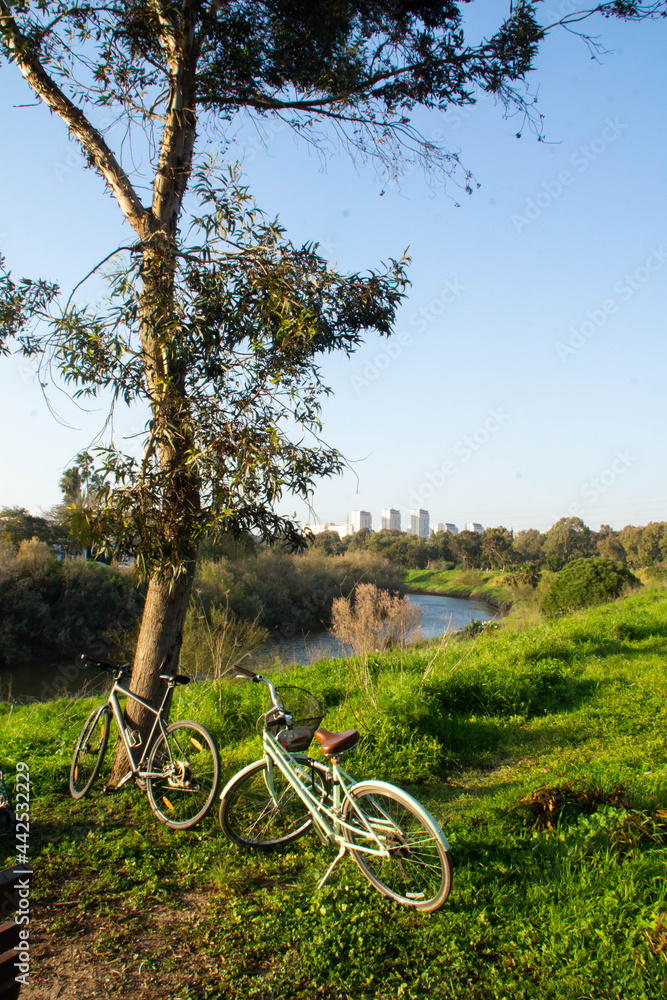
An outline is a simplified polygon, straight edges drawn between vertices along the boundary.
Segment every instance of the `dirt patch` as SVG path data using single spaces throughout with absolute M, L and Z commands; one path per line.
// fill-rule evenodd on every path
M 69 914 L 77 904 L 51 902 L 43 905 L 35 904 L 33 912 L 35 930 L 31 935 L 31 971 L 29 984 L 21 992 L 21 1000 L 91 1000 L 98 997 L 107 1000 L 175 1000 L 196 995 L 190 992 L 200 981 L 214 982 L 219 966 L 198 943 L 197 925 L 207 908 L 208 898 L 205 893 L 181 895 L 171 908 L 158 904 L 137 910 L 119 900 L 113 910 L 104 916 Z
M 667 811 L 663 809 L 656 809 L 649 813 L 641 809 L 629 796 L 626 790 L 621 786 L 616 786 L 606 791 L 596 786 L 590 788 L 578 787 L 565 783 L 561 785 L 537 789 L 521 799 L 522 807 L 527 807 L 529 824 L 537 830 L 554 829 L 561 819 L 581 815 L 592 815 L 602 806 L 610 806 L 620 809 L 645 821 L 650 821 L 660 830 L 667 827 Z

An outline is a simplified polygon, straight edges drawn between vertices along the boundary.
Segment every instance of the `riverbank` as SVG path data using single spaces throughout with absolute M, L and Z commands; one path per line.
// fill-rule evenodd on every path
M 30 765 L 32 789 L 28 858 L 36 870 L 31 907 L 31 984 L 22 996 L 34 1000 L 59 990 L 70 1000 L 135 996 L 143 1000 L 304 1000 L 387 1000 L 446 996 L 457 1000 L 581 1000 L 655 1000 L 667 993 L 667 671 L 667 592 L 653 589 L 609 605 L 523 630 L 507 628 L 370 659 L 378 710 L 352 685 L 347 661 L 327 661 L 281 674 L 281 681 L 312 689 L 330 708 L 324 724 L 332 730 L 364 726 L 364 742 L 346 766 L 354 773 L 393 781 L 413 792 L 440 821 L 450 840 L 455 869 L 453 894 L 439 913 L 424 917 L 396 907 L 372 890 L 350 859 L 343 859 L 322 891 L 314 888 L 336 853 L 308 835 L 288 850 L 268 855 L 242 854 L 224 840 L 213 814 L 196 830 L 175 835 L 153 820 L 144 793 L 127 787 L 116 795 L 73 802 L 67 795 L 67 776 L 74 740 L 92 702 L 60 700 L 33 706 L 0 705 L 0 765 L 13 792 L 17 759 Z M 179 689 L 172 716 L 197 718 L 214 731 L 221 745 L 224 780 L 259 753 L 254 721 L 264 709 L 260 686 L 227 683 Z M 13 859 L 14 834 L 4 834 L 5 864 Z
M 503 575 L 498 573 L 457 568 L 447 571 L 432 569 L 417 569 L 407 570 L 404 579 L 404 585 L 409 593 L 437 594 L 454 598 L 467 598 L 482 601 L 495 610 L 504 615 L 511 608 L 514 598 L 512 591 L 505 585 Z

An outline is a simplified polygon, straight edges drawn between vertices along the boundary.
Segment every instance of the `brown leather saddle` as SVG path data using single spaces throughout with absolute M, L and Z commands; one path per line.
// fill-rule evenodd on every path
M 322 751 L 325 756 L 336 756 L 354 747 L 359 740 L 360 736 L 359 731 L 355 729 L 346 731 L 339 733 L 333 733 L 321 728 L 315 731 L 314 735 L 320 744 Z

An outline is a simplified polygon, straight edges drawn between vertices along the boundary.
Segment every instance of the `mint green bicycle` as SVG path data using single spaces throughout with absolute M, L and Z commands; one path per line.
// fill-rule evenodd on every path
M 238 772 L 222 790 L 219 818 L 224 834 L 242 848 L 269 851 L 291 843 L 313 828 L 323 845 L 338 845 L 339 852 L 317 887 L 324 885 L 337 862 L 348 852 L 371 884 L 385 896 L 405 906 L 428 912 L 438 910 L 448 898 L 452 882 L 452 867 L 448 841 L 435 819 L 417 800 L 403 790 L 383 781 L 356 781 L 340 767 L 341 757 L 356 746 L 361 736 L 356 729 L 334 734 L 318 727 L 326 711 L 313 695 L 296 687 L 284 687 L 277 693 L 273 683 L 261 675 L 236 665 L 237 674 L 268 686 L 271 705 L 263 717 L 263 757 Z M 309 758 L 305 751 L 315 737 L 331 766 Z

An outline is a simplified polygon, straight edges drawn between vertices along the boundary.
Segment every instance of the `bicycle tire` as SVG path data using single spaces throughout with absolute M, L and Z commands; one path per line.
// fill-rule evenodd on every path
M 398 903 L 429 913 L 440 908 L 448 897 L 452 883 L 452 866 L 448 843 L 444 834 L 435 820 L 420 803 L 404 791 L 384 782 L 363 781 L 352 787 L 349 793 L 355 805 L 363 814 L 378 838 L 390 854 L 386 857 L 351 850 L 354 860 L 364 875 L 379 892 Z M 351 845 L 376 846 L 373 837 L 369 834 L 363 838 L 344 827 L 346 841 Z M 358 827 L 362 825 L 350 801 L 346 799 L 343 810 L 343 818 Z
M 146 791 L 150 805 L 157 818 L 168 827 L 174 829 L 188 829 L 196 825 L 208 812 L 218 791 L 220 776 L 220 759 L 216 742 L 208 730 L 199 723 L 188 720 L 180 720 L 168 726 L 165 733 L 160 735 L 151 750 L 147 765 Z
M 273 781 L 275 800 L 270 794 L 266 779 L 267 760 L 262 758 L 242 770 L 230 781 L 222 792 L 219 819 L 222 830 L 231 841 L 245 849 L 258 849 L 268 852 L 295 841 L 312 827 L 312 819 L 307 808 L 279 769 L 273 765 Z M 313 767 L 319 782 L 318 792 L 323 799 L 328 799 L 330 784 L 329 769 L 324 765 L 309 762 L 305 754 L 303 758 L 295 757 L 298 763 L 305 767 Z
M 82 729 L 74 751 L 69 778 L 69 790 L 72 797 L 78 800 L 86 795 L 99 775 L 107 749 L 109 739 L 111 712 L 108 705 L 104 704 L 91 712 Z

